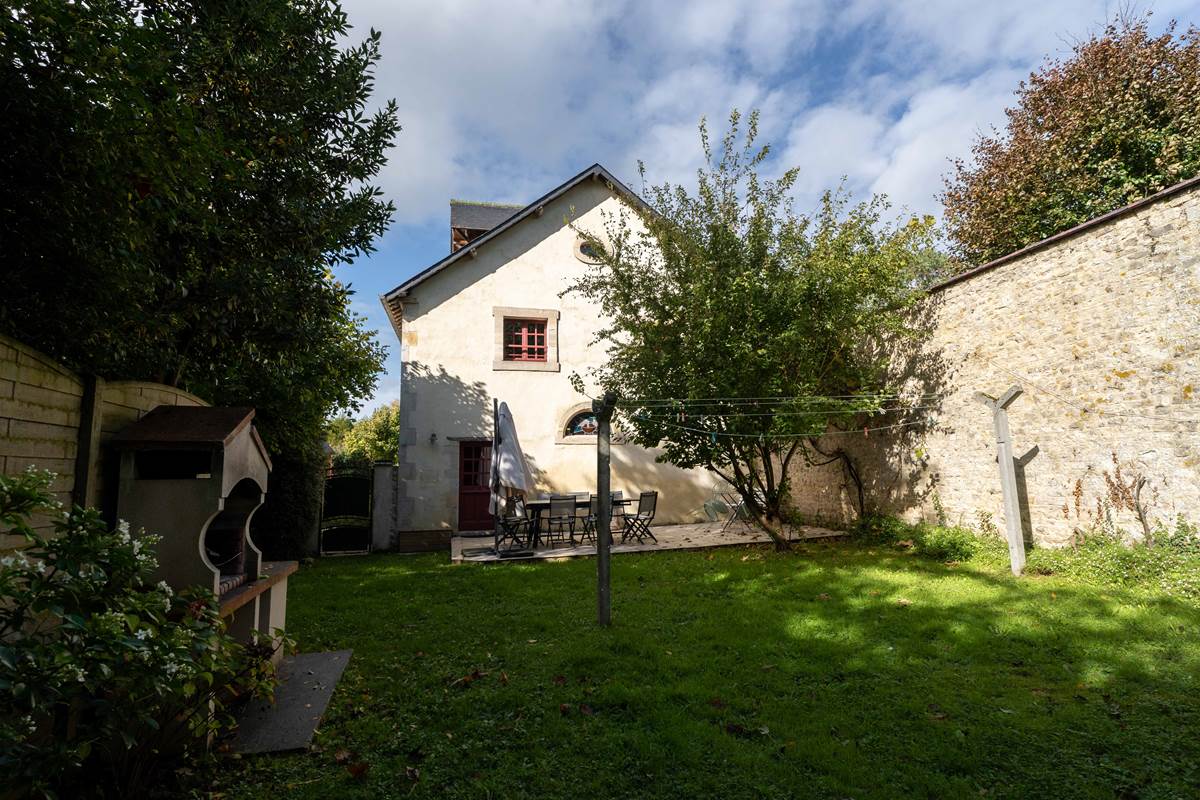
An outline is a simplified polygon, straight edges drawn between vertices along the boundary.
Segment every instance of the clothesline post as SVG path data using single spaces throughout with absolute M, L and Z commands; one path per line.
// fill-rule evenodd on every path
M 602 399 L 593 401 L 593 409 L 598 423 L 597 450 L 597 485 L 598 505 L 596 525 L 597 557 L 597 593 L 598 625 L 605 627 L 611 625 L 611 590 L 610 581 L 611 517 L 612 495 L 610 489 L 610 462 L 611 420 L 616 402 L 615 393 L 607 392 Z
M 1016 468 L 1013 454 L 1012 439 L 1008 422 L 1007 409 L 1023 392 L 1020 386 L 1014 385 L 998 398 L 979 392 L 975 396 L 992 411 L 997 447 L 997 457 L 1000 475 L 1011 570 L 1014 575 L 1021 575 L 1026 562 L 1020 507 L 1016 481 Z

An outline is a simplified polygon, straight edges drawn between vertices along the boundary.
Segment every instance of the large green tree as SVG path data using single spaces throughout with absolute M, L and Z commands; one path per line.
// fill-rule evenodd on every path
M 383 460 L 395 462 L 400 435 L 400 402 L 396 400 L 388 404 L 379 406 L 366 416 L 356 421 L 343 417 L 330 421 L 327 430 L 327 441 L 333 449 L 335 462 L 367 464 Z
M 0 329 L 59 357 L 77 369 L 108 376 L 150 379 L 188 388 L 217 403 L 251 403 L 260 409 L 260 425 L 274 449 L 308 446 L 333 407 L 350 405 L 373 388 L 382 349 L 348 308 L 349 288 L 335 280 L 333 269 L 370 249 L 393 210 L 369 182 L 383 165 L 385 152 L 398 129 L 393 105 L 365 117 L 381 38 L 373 30 L 360 45 L 343 48 L 348 22 L 338 3 L 325 0 L 181 0 L 68 3 L 57 0 L 20 0 L 0 15 L 0 253 L 6 282 L 0 303 Z
M 296 518 L 296 508 L 316 509 L 317 500 L 271 511 L 274 498 L 286 496 L 282 483 L 299 480 L 311 495 L 322 460 L 317 446 L 325 420 L 336 408 L 352 408 L 373 389 L 384 350 L 349 307 L 350 288 L 334 278 L 335 268 L 370 250 L 393 210 L 371 183 L 398 128 L 394 103 L 367 115 L 381 36 L 372 30 L 361 44 L 345 46 L 350 27 L 338 3 L 327 0 L 107 0 L 91 3 L 19 0 L 0 13 L 0 257 L 5 281 L 0 296 L 0 330 L 54 355 L 80 371 L 120 378 L 150 379 L 184 387 L 218 404 L 252 404 L 277 466 L 264 518 L 286 532 L 310 527 L 314 520 Z
M 1178 37 L 1174 22 L 1159 36 L 1150 35 L 1147 17 L 1120 20 L 1075 45 L 1069 58 L 1048 62 L 1017 89 L 1017 105 L 1007 110 L 1006 129 L 978 137 L 971 160 L 957 162 L 942 197 L 948 231 L 964 267 L 994 259 L 1200 173 L 1200 32 L 1194 26 Z
M 758 173 L 770 150 L 756 147 L 757 114 L 749 115 L 743 138 L 741 117 L 734 111 L 718 154 L 714 155 L 703 122 L 700 134 L 706 162 L 694 191 L 670 183 L 648 189 L 643 204 L 608 219 L 602 237 L 585 232 L 598 254 L 596 268 L 569 289 L 597 301 L 608 321 L 596 338 L 608 347 L 607 363 L 586 378 L 618 396 L 618 421 L 632 439 L 643 446 L 662 446 L 662 459 L 683 467 L 706 466 L 736 487 L 756 520 L 782 548 L 787 545 L 780 521 L 789 492 L 789 471 L 797 457 L 816 463 L 840 460 L 857 484 L 860 469 L 842 443 L 842 435 L 885 408 L 897 408 L 882 342 L 913 332 L 910 313 L 931 263 L 932 219 L 919 217 L 885 225 L 883 198 L 851 206 L 840 193 L 827 193 L 812 217 L 793 213 L 790 197 L 798 170 L 789 170 L 776 180 L 761 179 Z

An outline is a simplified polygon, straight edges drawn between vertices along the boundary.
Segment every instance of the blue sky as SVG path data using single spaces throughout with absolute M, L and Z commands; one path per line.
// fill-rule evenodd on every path
M 1089 0 L 1053 0 L 970 3 L 951 0 L 719 0 L 712 2 L 610 2 L 407 0 L 343 0 L 357 39 L 372 27 L 382 31 L 383 60 L 377 72 L 377 99 L 396 98 L 402 129 L 378 183 L 398 209 L 392 226 L 372 255 L 339 271 L 357 292 L 354 305 L 389 347 L 388 367 L 366 409 L 399 396 L 399 347 L 377 297 L 449 252 L 449 198 L 527 203 L 597 160 L 637 190 L 636 161 L 645 161 L 651 182 L 690 180 L 701 158 L 695 126 L 702 115 L 718 135 L 731 108 L 761 109 L 761 140 L 771 143 L 778 166 L 799 166 L 798 208 L 811 208 L 822 191 L 842 181 L 858 198 L 885 192 L 899 211 L 940 214 L 936 196 L 951 159 L 968 156 L 975 134 L 1001 124 L 1017 84 L 1045 59 L 1068 55 L 1071 43 L 1101 28 L 1119 4 Z M 1200 22 L 1200 2 L 1161 0 L 1136 7 L 1152 11 L 1155 30 L 1176 18 L 1182 27 Z

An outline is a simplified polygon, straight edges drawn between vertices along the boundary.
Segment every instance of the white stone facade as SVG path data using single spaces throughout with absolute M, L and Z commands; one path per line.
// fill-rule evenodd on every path
M 586 180 L 485 244 L 417 284 L 404 301 L 400 327 L 402 368 L 401 399 L 402 432 L 398 461 L 395 529 L 389 542 L 377 531 L 376 546 L 403 546 L 419 532 L 451 532 L 458 524 L 460 442 L 491 438 L 493 397 L 509 403 L 521 443 L 542 492 L 584 492 L 595 489 L 595 436 L 563 436 L 572 414 L 590 407 L 590 400 L 571 388 L 572 372 L 585 376 L 605 359 L 603 344 L 592 343 L 601 321 L 591 302 L 575 294 L 559 295 L 591 267 L 576 256 L 577 235 L 566 222 L 600 234 L 604 229 L 602 213 L 618 214 L 623 202 L 602 180 Z M 713 476 L 704 470 L 685 470 L 655 462 L 654 453 L 632 445 L 613 444 L 612 453 L 612 487 L 634 497 L 641 490 L 658 490 L 660 522 L 688 522 L 702 518 L 704 502 L 712 496 Z M 503 361 L 499 340 L 504 316 L 546 318 L 549 358 L 534 365 Z

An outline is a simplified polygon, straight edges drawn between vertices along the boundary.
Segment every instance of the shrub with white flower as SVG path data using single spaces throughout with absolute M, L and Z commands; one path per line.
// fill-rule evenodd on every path
M 153 583 L 155 537 L 131 532 L 127 522 L 110 531 L 94 509 L 61 510 L 48 491 L 53 474 L 31 470 L 17 477 L 0 476 L 0 532 L 22 536 L 28 547 L 0 557 L 0 774 L 16 796 L 30 795 L 82 797 L 101 793 L 140 797 L 152 781 L 207 742 L 208 736 L 228 723 L 222 704 L 238 693 L 269 694 L 274 685 L 269 646 L 242 647 L 226 634 L 213 596 L 201 590 L 173 591 L 165 582 Z M 50 514 L 56 521 L 54 536 L 43 535 L 28 524 L 34 513 Z

